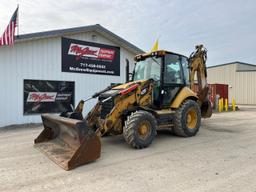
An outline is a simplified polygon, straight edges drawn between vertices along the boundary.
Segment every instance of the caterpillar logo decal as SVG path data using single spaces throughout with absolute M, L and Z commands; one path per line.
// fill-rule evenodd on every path
M 141 90 L 141 96 L 144 96 L 148 91 L 148 87 L 144 88 Z

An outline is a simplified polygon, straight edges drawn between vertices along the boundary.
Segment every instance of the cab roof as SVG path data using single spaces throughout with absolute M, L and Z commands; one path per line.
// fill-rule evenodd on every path
M 134 59 L 136 61 L 138 61 L 149 57 L 156 56 L 164 56 L 166 54 L 172 54 L 185 57 L 187 58 L 187 56 L 184 56 L 184 55 L 169 51 L 165 50 L 156 50 L 158 51 L 149 52 L 141 54 L 136 55 Z

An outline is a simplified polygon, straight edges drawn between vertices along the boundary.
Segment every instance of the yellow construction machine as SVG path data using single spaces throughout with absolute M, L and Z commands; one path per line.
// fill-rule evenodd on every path
M 100 157 L 101 149 L 101 143 L 100 139 L 103 135 L 108 134 L 118 135 L 122 133 L 126 142 L 134 148 L 141 149 L 149 146 L 157 134 L 157 129 L 170 129 L 176 136 L 187 137 L 195 136 L 199 130 L 201 123 L 201 117 L 210 117 L 212 113 L 208 95 L 206 64 L 207 52 L 203 45 L 197 45 L 195 51 L 188 58 L 182 55 L 168 51 L 160 50 L 138 55 L 135 58 L 136 63 L 132 75 L 131 80 L 126 83 L 107 87 L 107 88 L 93 95 L 90 99 L 97 98 L 98 102 L 85 118 L 82 114 L 84 103 L 89 99 L 80 101 L 74 112 L 63 112 L 60 116 L 49 114 L 42 114 L 42 118 L 44 129 L 41 133 L 35 140 L 35 147 L 44 153 L 51 159 L 65 170 L 69 170 L 81 165 L 94 161 Z M 196 80 L 199 90 L 197 93 L 193 92 L 195 84 Z

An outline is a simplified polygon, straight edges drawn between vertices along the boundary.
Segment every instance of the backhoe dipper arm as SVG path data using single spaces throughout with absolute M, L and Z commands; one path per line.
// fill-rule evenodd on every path
M 202 45 L 198 45 L 195 47 L 196 51 L 191 54 L 189 58 L 190 79 L 191 88 L 194 92 L 195 90 L 195 73 L 196 73 L 198 85 L 198 94 L 197 92 L 198 98 L 198 102 L 201 108 L 202 114 L 202 116 L 206 117 L 210 117 L 212 113 L 211 110 L 211 105 L 208 96 L 209 88 L 207 82 L 207 73 L 206 64 L 207 56 L 207 52 L 206 48 Z

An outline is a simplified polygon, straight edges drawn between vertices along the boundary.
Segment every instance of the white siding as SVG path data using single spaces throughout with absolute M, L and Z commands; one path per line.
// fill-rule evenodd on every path
M 219 83 L 228 84 L 229 86 L 229 102 L 231 102 L 231 99 L 234 98 L 238 104 L 251 104 L 255 105 L 256 103 L 256 71 L 244 71 L 238 72 L 236 71 L 238 66 L 236 65 L 239 65 L 239 69 L 243 68 L 244 69 L 249 66 L 247 66 L 241 67 L 241 64 L 232 64 L 228 65 L 224 65 L 218 67 L 208 68 L 208 82 L 211 83 Z
M 237 88 L 235 93 L 235 97 L 234 97 L 237 101 L 237 103 L 242 104 L 256 104 L 256 73 L 255 71 L 253 72 L 236 72 L 236 86 Z
M 75 104 L 77 104 L 80 99 L 84 99 L 90 96 L 95 92 L 104 88 L 111 83 L 118 82 L 125 82 L 125 58 L 129 58 L 132 67 L 134 54 L 121 47 L 120 50 L 120 76 L 111 76 L 74 73 L 61 72 L 61 37 L 57 37 L 55 38 L 51 38 L 17 43 L 11 47 L 0 47 L 0 85 L 1 89 L 0 100 L 0 127 L 12 124 L 29 123 L 34 123 L 41 122 L 40 115 L 23 115 L 23 80 L 26 79 L 55 80 L 60 80 L 75 81 Z M 81 33 L 81 34 L 66 36 L 66 37 L 88 41 L 92 41 L 91 37 L 92 33 Z M 107 39 L 97 34 L 97 43 L 107 44 L 117 46 Z M 92 101 L 85 104 L 85 114 L 92 108 L 96 101 Z

